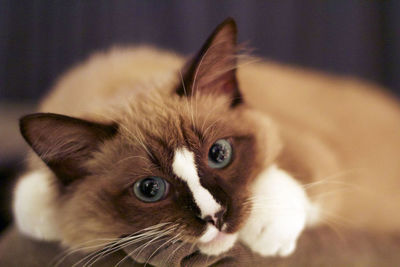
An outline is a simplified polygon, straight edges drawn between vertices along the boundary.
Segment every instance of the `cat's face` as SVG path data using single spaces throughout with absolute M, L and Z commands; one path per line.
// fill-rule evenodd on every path
M 251 208 L 248 189 L 250 183 L 265 166 L 272 161 L 279 147 L 279 142 L 274 128 L 268 120 L 245 105 L 239 91 L 235 75 L 235 41 L 236 29 L 233 21 L 227 21 L 217 28 L 195 59 L 186 65 L 182 79 L 177 75 L 176 83 L 138 96 L 113 115 L 111 124 L 99 124 L 57 115 L 41 114 L 31 115 L 22 119 L 21 126 L 24 137 L 59 178 L 60 197 L 59 201 L 62 238 L 66 244 L 73 246 L 96 239 L 117 238 L 147 231 L 159 236 L 168 235 L 180 240 L 198 244 L 205 253 L 213 254 L 217 244 L 221 251 L 229 249 L 236 240 L 238 231 L 246 219 Z

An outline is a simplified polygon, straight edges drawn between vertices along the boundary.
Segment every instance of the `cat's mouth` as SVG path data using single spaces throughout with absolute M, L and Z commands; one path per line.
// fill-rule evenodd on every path
M 227 251 L 232 248 L 236 241 L 238 237 L 238 233 L 227 233 L 223 231 L 219 231 L 216 227 L 212 225 L 208 225 L 205 232 L 203 234 L 199 239 L 198 247 L 203 254 L 212 255 L 218 255 Z

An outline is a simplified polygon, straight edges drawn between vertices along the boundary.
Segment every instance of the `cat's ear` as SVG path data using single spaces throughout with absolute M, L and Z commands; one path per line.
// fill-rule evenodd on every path
M 109 125 L 91 122 L 84 120 L 56 114 L 48 113 L 37 113 L 22 117 L 20 120 L 20 131 L 27 142 L 38 155 L 50 168 L 57 176 L 63 185 L 67 185 L 77 179 L 85 176 L 89 174 L 82 163 L 86 161 L 90 158 L 92 152 L 98 149 L 99 144 L 112 137 L 117 133 L 117 125 L 113 124 Z
M 176 91 L 179 95 L 190 97 L 197 93 L 226 94 L 231 100 L 231 107 L 241 103 L 242 99 L 239 88 L 236 76 L 237 58 L 237 47 L 236 43 L 237 35 L 237 29 L 235 21 L 231 18 L 228 18 L 218 26 L 206 41 L 200 50 L 194 58 L 186 64 L 182 72 L 182 81 Z

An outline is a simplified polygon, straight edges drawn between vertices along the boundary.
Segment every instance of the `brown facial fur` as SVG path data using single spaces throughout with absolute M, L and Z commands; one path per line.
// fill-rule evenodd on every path
M 239 107 L 232 110 L 229 105 L 223 104 L 225 97 L 210 102 L 210 96 L 198 96 L 197 101 L 198 114 L 194 114 L 194 124 L 191 120 L 191 114 L 187 112 L 187 101 L 184 97 L 156 103 L 153 97 L 149 96 L 148 100 L 135 103 L 135 110 L 123 115 L 117 125 L 124 125 L 113 139 L 106 142 L 87 164 L 87 169 L 92 175 L 77 183 L 63 199 L 61 204 L 66 210 L 63 223 L 67 229 L 65 238 L 67 243 L 75 244 L 103 236 L 107 238 L 128 235 L 155 224 L 169 222 L 178 224 L 177 231 L 186 233 L 182 239 L 193 242 L 204 230 L 205 222 L 197 218 L 199 212 L 193 201 L 186 184 L 176 177 L 171 170 L 173 152 L 183 145 L 195 152 L 198 169 L 202 185 L 210 191 L 227 210 L 224 220 L 228 223 L 227 232 L 236 232 L 245 219 L 249 207 L 244 204 L 248 197 L 247 186 L 255 176 L 264 166 L 267 157 L 263 150 L 257 149 L 267 143 L 268 135 L 261 139 L 256 131 L 258 124 L 251 115 L 241 111 Z M 154 203 L 143 203 L 131 194 L 131 186 L 138 180 L 150 176 L 158 176 L 167 180 L 171 185 L 169 195 L 164 200 Z M 217 139 L 230 137 L 234 150 L 234 158 L 229 166 L 220 170 L 211 169 L 207 164 L 208 150 Z M 153 105 L 164 106 L 162 114 L 142 115 L 151 113 Z M 135 140 L 135 136 L 140 136 L 141 141 Z M 212 102 L 213 108 L 209 109 Z

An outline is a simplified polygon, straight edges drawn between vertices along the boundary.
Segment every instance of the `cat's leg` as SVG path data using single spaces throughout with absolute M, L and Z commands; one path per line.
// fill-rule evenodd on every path
M 255 252 L 259 253 L 263 256 L 285 256 L 289 255 L 295 250 L 297 240 L 307 223 L 309 217 L 316 218 L 317 208 L 311 204 L 302 186 L 292 177 L 289 174 L 275 166 L 272 166 L 261 173 L 252 186 L 252 197 L 253 207 L 250 215 L 246 223 L 240 232 L 240 240 Z
M 52 180 L 52 175 L 46 170 L 37 170 L 35 171 L 29 172 L 20 178 L 15 188 L 14 194 L 13 207 L 14 219 L 20 232 L 36 239 L 51 240 L 57 240 L 59 237 L 59 232 L 55 222 L 56 222 L 55 208 L 55 198 L 56 189 Z

